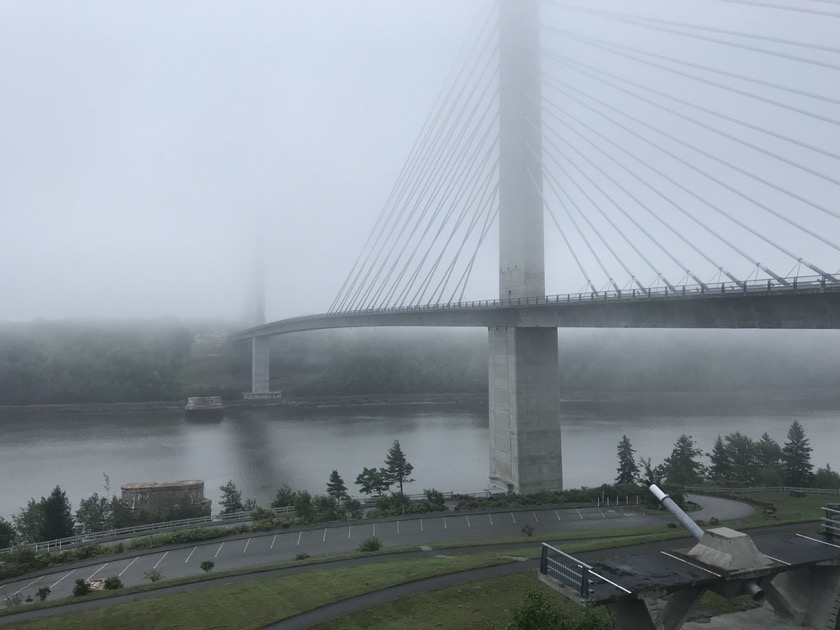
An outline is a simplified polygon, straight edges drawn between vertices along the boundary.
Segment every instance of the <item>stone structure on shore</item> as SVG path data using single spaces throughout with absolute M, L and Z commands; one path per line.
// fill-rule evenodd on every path
M 121 486 L 123 503 L 135 514 L 143 513 L 148 516 L 183 518 L 190 516 L 210 515 L 211 509 L 211 500 L 204 497 L 204 480 L 183 480 L 170 482 L 150 482 L 130 483 Z

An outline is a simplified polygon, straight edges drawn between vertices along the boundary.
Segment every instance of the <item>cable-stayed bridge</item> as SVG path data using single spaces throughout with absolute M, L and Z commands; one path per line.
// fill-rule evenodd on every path
M 259 324 L 232 337 L 253 341 L 253 393 L 269 391 L 269 336 L 318 329 L 363 326 L 487 326 L 490 346 L 490 478 L 504 486 L 525 492 L 562 486 L 558 382 L 558 327 L 840 328 L 840 175 L 840 47 L 834 34 L 840 23 L 840 5 L 822 0 L 699 0 L 693 3 L 499 0 L 477 24 L 477 34 L 464 48 L 352 268 L 326 313 Z M 498 296 L 474 300 L 470 289 L 486 269 L 498 269 Z M 547 285 L 582 288 L 548 295 Z

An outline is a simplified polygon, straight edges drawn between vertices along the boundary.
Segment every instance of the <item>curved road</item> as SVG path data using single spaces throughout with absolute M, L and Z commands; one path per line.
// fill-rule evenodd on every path
M 454 541 L 495 538 L 520 535 L 524 526 L 530 523 L 536 535 L 566 531 L 656 525 L 672 519 L 666 513 L 648 514 L 635 505 L 597 508 L 512 510 L 463 513 L 451 512 L 418 517 L 330 525 L 249 535 L 239 535 L 205 543 L 185 545 L 119 555 L 66 566 L 37 574 L 31 574 L 0 585 L 0 601 L 10 595 L 35 596 L 35 590 L 45 585 L 51 588 L 51 599 L 70 597 L 75 580 L 119 576 L 126 586 L 140 584 L 149 570 L 157 568 L 167 579 L 201 574 L 200 563 L 211 559 L 219 571 L 256 567 L 294 559 L 297 554 L 305 552 L 312 556 L 337 554 L 355 550 L 361 541 L 376 535 L 385 546 L 411 545 L 443 547 Z M 692 518 L 709 520 L 713 515 L 722 520 L 736 520 L 750 515 L 754 508 L 743 503 L 710 497 L 695 496 L 691 498 L 703 508 L 692 514 Z M 65 609 L 50 609 L 0 618 L 0 624 L 81 608 L 76 605 Z M 506 565 L 508 571 L 525 570 L 528 566 Z M 106 606 L 116 600 L 90 603 Z

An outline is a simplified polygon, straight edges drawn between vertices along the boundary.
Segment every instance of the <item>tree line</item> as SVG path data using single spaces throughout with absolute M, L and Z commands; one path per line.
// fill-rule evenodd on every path
M 812 448 L 801 424 L 796 419 L 789 428 L 785 443 L 781 446 L 765 432 L 757 441 L 737 431 L 725 436 L 718 435 L 711 452 L 705 453 L 690 435 L 682 434 L 677 439 L 670 454 L 660 464 L 653 466 L 651 457 L 636 459 L 630 439 L 625 434 L 617 447 L 618 466 L 616 480 L 617 484 L 660 483 L 681 486 L 707 483 L 718 486 L 741 487 L 768 487 L 783 486 L 840 489 L 840 474 L 827 465 L 815 471 L 811 458 Z M 699 460 L 702 456 L 708 457 L 708 465 Z

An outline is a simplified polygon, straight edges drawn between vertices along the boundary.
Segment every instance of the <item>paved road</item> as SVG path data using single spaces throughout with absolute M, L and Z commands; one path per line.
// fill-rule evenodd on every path
M 231 537 L 206 543 L 153 550 L 147 553 L 134 553 L 68 566 L 39 575 L 32 574 L 0 585 L 0 600 L 15 594 L 35 597 L 36 590 L 45 585 L 51 588 L 51 599 L 70 597 L 76 578 L 88 579 L 118 576 L 126 586 L 140 584 L 149 570 L 158 569 L 166 579 L 201 574 L 200 563 L 212 559 L 217 571 L 255 567 L 290 560 L 304 551 L 312 556 L 336 554 L 355 550 L 361 541 L 376 535 L 385 546 L 414 545 L 444 546 L 454 541 L 522 535 L 522 529 L 527 523 L 535 529 L 535 540 L 542 534 L 568 531 L 662 524 L 669 516 L 660 514 L 646 514 L 639 506 L 625 505 L 599 508 L 561 509 L 541 509 L 475 513 L 451 512 L 437 515 L 328 526 Z M 693 497 L 704 508 L 692 514 L 694 518 L 708 520 L 712 515 L 724 520 L 743 518 L 753 512 L 747 504 L 709 497 Z

